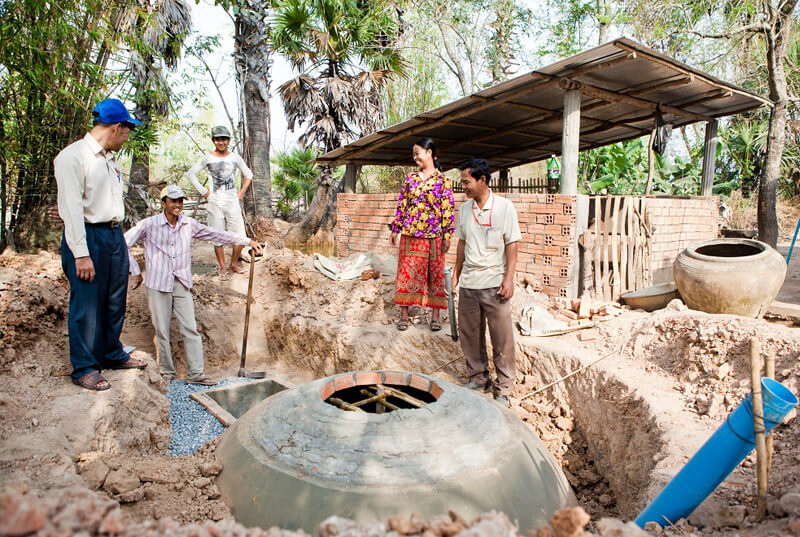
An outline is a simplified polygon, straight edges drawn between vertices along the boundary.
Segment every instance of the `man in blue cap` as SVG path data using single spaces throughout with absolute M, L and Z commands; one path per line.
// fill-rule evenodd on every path
M 93 111 L 94 125 L 90 132 L 61 151 L 55 159 L 54 169 L 58 187 L 58 211 L 64 222 L 64 234 L 61 246 L 62 267 L 70 283 L 70 300 L 68 326 L 73 383 L 87 389 L 99 391 L 109 389 L 110 385 L 101 375 L 102 369 L 143 369 L 147 363 L 132 358 L 124 351 L 119 339 L 125 316 L 129 263 L 127 246 L 120 226 L 124 219 L 123 186 L 121 171 L 113 153 L 120 150 L 129 137 L 130 131 L 142 123 L 130 115 L 123 103 L 116 99 L 107 99 L 97 104 Z

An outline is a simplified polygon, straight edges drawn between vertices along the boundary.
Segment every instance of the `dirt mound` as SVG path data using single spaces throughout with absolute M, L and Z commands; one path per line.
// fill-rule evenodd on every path
M 51 253 L 43 251 L 38 255 L 16 255 L 8 250 L 0 258 L 0 366 L 5 366 L 16 357 L 18 351 L 29 349 L 29 345 L 43 335 L 61 334 L 63 322 L 66 318 L 68 310 L 68 284 L 60 265 L 60 259 Z
M 128 520 L 117 504 L 85 488 L 75 487 L 47 494 L 41 499 L 32 493 L 7 488 L 0 494 L 0 534 L 18 536 L 35 533 L 39 537 L 58 537 L 116 535 L 120 537 L 146 536 L 158 537 L 307 537 L 304 532 L 277 529 L 245 528 L 231 519 L 184 525 L 169 517 L 135 523 Z M 348 519 L 332 517 L 322 523 L 318 531 L 319 537 L 382 537 L 407 535 L 433 537 L 519 537 L 519 532 L 503 513 L 489 512 L 468 523 L 455 512 L 424 521 L 415 516 L 408 517 L 390 517 L 387 521 L 359 525 Z M 557 537 L 570 537 L 578 535 L 589 518 L 573 520 L 563 517 L 557 521 Z M 573 534 L 558 529 L 572 528 Z

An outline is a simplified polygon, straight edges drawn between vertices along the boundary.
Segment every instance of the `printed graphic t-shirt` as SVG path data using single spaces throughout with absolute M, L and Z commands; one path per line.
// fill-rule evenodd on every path
M 253 173 L 239 154 L 231 152 L 222 158 L 208 153 L 201 158 L 185 173 L 194 187 L 202 196 L 210 189 L 212 197 L 236 197 L 237 189 L 235 181 L 236 170 L 238 167 L 243 177 L 252 179 Z M 196 174 L 204 168 L 209 177 L 208 188 L 202 186 L 197 178 Z

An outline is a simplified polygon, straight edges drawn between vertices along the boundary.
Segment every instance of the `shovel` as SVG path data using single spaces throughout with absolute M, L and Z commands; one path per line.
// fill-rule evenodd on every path
M 256 262 L 263 254 L 257 255 L 252 247 L 249 251 L 250 261 L 249 277 L 246 308 L 241 355 L 240 367 L 238 371 L 238 376 L 254 379 L 262 379 L 266 377 L 266 372 L 262 371 L 246 373 L 245 368 L 247 343 L 249 327 L 250 312 L 252 299 L 252 294 L 254 275 L 254 267 Z

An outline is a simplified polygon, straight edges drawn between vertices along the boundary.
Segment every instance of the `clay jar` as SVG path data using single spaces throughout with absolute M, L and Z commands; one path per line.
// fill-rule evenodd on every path
M 683 250 L 678 256 L 673 266 L 673 274 L 682 298 L 689 308 L 710 313 L 720 313 L 754 317 L 761 317 L 778 293 L 785 277 L 786 263 L 778 252 L 763 242 L 746 239 L 717 239 L 698 244 Z

